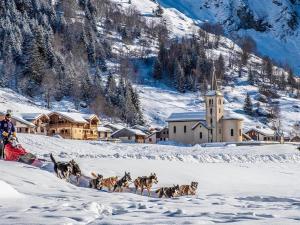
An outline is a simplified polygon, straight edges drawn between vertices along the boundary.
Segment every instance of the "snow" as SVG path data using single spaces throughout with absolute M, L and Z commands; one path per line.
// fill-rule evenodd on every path
M 87 123 L 90 118 L 94 116 L 95 115 L 89 114 L 85 114 L 74 112 L 53 112 L 48 115 L 51 115 L 53 113 L 60 115 L 66 118 L 70 119 L 75 122 L 82 123 Z
M 240 35 L 250 35 L 256 42 L 258 51 L 263 55 L 266 55 L 283 64 L 289 63 L 298 74 L 300 73 L 300 67 L 299 60 L 300 48 L 299 27 L 294 31 L 288 26 L 288 22 L 293 12 L 299 13 L 300 9 L 298 4 L 292 5 L 290 1 L 286 0 L 280 1 L 280 6 L 275 3 L 279 1 L 265 0 L 264 1 L 258 0 L 244 1 L 246 0 L 227 0 L 223 1 L 215 0 L 204 0 L 200 1 L 192 0 L 157 0 L 164 8 L 169 9 L 177 10 L 190 20 L 194 21 L 196 23 L 208 21 L 212 23 L 218 23 L 223 24 L 227 32 L 234 32 Z M 244 6 L 252 12 L 255 20 L 263 20 L 272 26 L 264 32 L 261 32 L 250 29 L 239 29 L 240 18 L 237 15 L 237 10 Z
M 15 190 L 12 186 L 1 180 L 0 181 L 0 190 L 1 190 L 0 194 L 0 198 L 1 200 L 6 199 L 13 199 L 23 197 L 19 192 Z
M 112 130 L 106 127 L 100 126 L 97 128 L 98 132 L 112 132 Z
M 259 127 L 254 127 L 256 128 L 253 128 L 246 132 L 252 131 L 250 130 L 253 130 L 260 133 L 265 135 L 268 136 L 274 136 L 275 132 L 275 131 L 271 129 L 266 127 L 261 127 L 263 128 Z
M 31 151 L 48 160 L 51 151 L 58 161 L 67 161 L 73 159 L 78 162 L 84 174 L 89 177 L 92 171 L 108 176 L 122 176 L 125 171 L 130 171 L 133 178 L 155 172 L 158 176 L 158 183 L 153 189 L 164 186 L 170 186 L 174 184 L 188 184 L 192 181 L 200 182 L 196 196 L 177 197 L 173 199 L 158 199 L 154 192 L 152 197 L 143 196 L 134 193 L 133 188 L 123 193 L 110 193 L 87 188 L 87 178 L 82 178 L 79 187 L 59 179 L 54 175 L 52 163 L 47 161 L 41 168 L 34 167 L 14 162 L 8 162 L 0 161 L 1 180 L 26 197 L 13 201 L 0 200 L 0 224 L 183 224 L 187 223 L 192 224 L 231 223 L 244 224 L 295 224 L 299 221 L 300 181 L 298 174 L 300 167 L 300 154 L 294 145 L 238 146 L 204 148 L 199 146 L 187 147 L 158 145 L 109 143 L 85 141 L 78 141 L 59 139 L 37 135 L 30 135 L 20 134 L 19 137 L 22 144 Z

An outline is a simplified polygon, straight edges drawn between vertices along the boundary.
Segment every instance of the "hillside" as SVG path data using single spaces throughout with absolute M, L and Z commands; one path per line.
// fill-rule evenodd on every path
M 40 4 L 35 7 L 31 2 L 7 1 L 2 2 L 0 13 L 5 16 L 0 21 L 4 28 L 1 37 L 4 43 L 0 57 L 1 86 L 13 89 L 18 97 L 11 96 L 3 102 L 3 111 L 11 107 L 15 112 L 32 110 L 14 102 L 28 95 L 33 105 L 48 106 L 48 109 L 39 107 L 41 111 L 73 109 L 94 112 L 114 119 L 126 121 L 131 125 L 138 123 L 144 123 L 149 126 L 166 126 L 165 120 L 172 112 L 195 111 L 204 109 L 203 95 L 209 87 L 214 62 L 221 62 L 223 69 L 219 71 L 220 86 L 225 95 L 226 109 L 231 109 L 245 120 L 245 130 L 256 125 L 273 127 L 274 120 L 269 113 L 278 106 L 280 114 L 276 120 L 280 119 L 282 125 L 281 129 L 287 134 L 293 130 L 293 125 L 299 122 L 299 82 L 291 72 L 275 66 L 267 59 L 262 59 L 240 47 L 228 38 L 200 30 L 198 25 L 201 21 L 187 12 L 189 4 L 185 4 L 186 9 L 182 11 L 180 1 L 161 1 L 163 13 L 159 15 L 154 14 L 159 6 L 155 1 L 145 0 L 81 1 L 77 3 L 73 1 L 52 1 L 52 5 L 47 1 L 39 0 Z M 163 78 L 158 79 L 154 78 L 154 70 L 162 51 L 166 51 L 168 56 L 164 58 Z M 253 103 L 253 115 L 246 115 L 243 109 L 244 101 L 248 93 Z M 179 70 L 184 72 L 177 78 L 174 61 Z M 240 58 L 246 54 L 246 61 L 242 63 Z M 167 58 L 174 54 L 177 58 Z M 178 48 L 185 51 L 175 52 Z M 185 62 L 190 60 L 191 67 Z M 250 72 L 254 78 L 250 81 Z M 199 48 L 195 52 L 194 47 Z
M 222 24 L 226 31 L 227 35 L 234 37 L 236 35 L 249 35 L 256 41 L 258 52 L 264 55 L 266 55 L 283 64 L 287 63 L 291 65 L 298 75 L 300 72 L 300 66 L 298 61 L 300 49 L 300 30 L 299 21 L 300 5 L 299 1 L 281 0 L 266 0 L 262 1 L 258 0 L 227 0 L 223 1 L 215 0 L 158 0 L 165 8 L 173 8 L 181 12 L 191 19 L 198 23 L 209 22 Z
M 298 174 L 299 168 L 299 153 L 293 145 L 278 145 L 247 147 L 236 147 L 232 146 L 208 148 L 195 147 L 187 148 L 172 146 L 168 147 L 157 145 L 140 145 L 74 141 L 34 135 L 20 135 L 20 140 L 28 150 L 48 160 L 51 151 L 58 161 L 67 161 L 73 158 L 78 162 L 84 175 L 89 176 L 92 171 L 100 173 L 106 177 L 115 175 L 122 176 L 125 171 L 130 171 L 133 179 L 139 176 L 155 172 L 158 177 L 158 184 L 154 185 L 153 190 L 165 186 L 171 186 L 175 184 L 187 184 L 194 180 L 200 183 L 196 196 L 186 196 L 169 199 L 158 199 L 154 192 L 151 197 L 136 195 L 131 183 L 131 189 L 123 193 L 109 193 L 105 190 L 99 191 L 87 188 L 88 177 L 82 178 L 79 187 L 58 179 L 53 172 L 53 164 L 47 161 L 41 168 L 34 167 L 14 162 L 0 161 L 0 170 L 1 174 L 0 183 L 1 190 L 0 199 L 0 224 L 7 224 L 146 224 L 185 224 L 235 223 L 248 224 L 296 224 L 299 219 L 299 191 L 300 182 Z

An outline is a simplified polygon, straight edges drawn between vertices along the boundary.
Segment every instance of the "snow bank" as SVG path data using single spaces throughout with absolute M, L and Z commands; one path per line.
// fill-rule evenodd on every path
M 1 180 L 0 181 L 0 199 L 8 199 L 17 198 L 21 198 L 24 196 L 21 194 L 12 187 L 12 186 Z

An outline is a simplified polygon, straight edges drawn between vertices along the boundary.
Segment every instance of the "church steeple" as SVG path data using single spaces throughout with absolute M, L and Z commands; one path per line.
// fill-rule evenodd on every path
M 212 91 L 217 90 L 218 90 L 217 82 L 216 73 L 215 64 L 213 60 L 213 66 L 212 64 L 213 70 L 213 72 L 211 80 L 211 89 Z

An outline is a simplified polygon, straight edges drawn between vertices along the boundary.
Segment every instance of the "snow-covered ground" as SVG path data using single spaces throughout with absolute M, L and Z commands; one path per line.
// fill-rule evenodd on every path
M 159 145 L 116 144 L 112 143 L 90 142 L 66 140 L 48 137 L 29 135 L 20 135 L 20 141 L 29 150 L 48 160 L 50 151 L 61 161 L 67 161 L 73 158 L 78 162 L 84 174 L 88 176 L 93 171 L 102 174 L 106 177 L 115 175 L 122 176 L 125 171 L 130 171 L 133 178 L 142 175 L 147 175 L 152 172 L 156 172 L 159 182 L 153 189 L 163 186 L 170 186 L 174 184 L 187 184 L 193 181 L 199 182 L 199 188 L 196 196 L 177 197 L 173 199 L 158 199 L 154 193 L 152 197 L 136 195 L 132 189 L 122 193 L 109 193 L 105 191 L 98 191 L 86 188 L 86 179 L 81 179 L 79 187 L 58 179 L 53 172 L 53 163 L 47 162 L 40 168 L 34 167 L 14 162 L 8 162 L 0 161 L 0 185 L 1 189 L 0 214 L 0 224 L 7 224 L 208 224 L 221 223 L 256 224 L 299 224 L 300 196 L 300 180 L 299 176 L 300 162 L 300 154 L 294 145 L 275 145 L 248 147 L 237 147 L 233 146 L 204 148 L 198 146 L 192 147 L 182 147 Z

